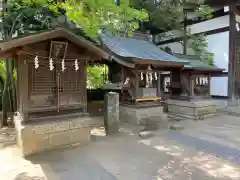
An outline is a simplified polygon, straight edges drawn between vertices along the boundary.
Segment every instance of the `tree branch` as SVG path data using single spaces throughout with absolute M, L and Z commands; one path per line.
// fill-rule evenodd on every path
M 12 24 L 11 30 L 9 34 L 9 37 L 12 37 L 14 30 L 14 29 L 19 18 L 23 15 L 24 11 L 24 9 L 16 18 L 13 23 L 13 26 Z

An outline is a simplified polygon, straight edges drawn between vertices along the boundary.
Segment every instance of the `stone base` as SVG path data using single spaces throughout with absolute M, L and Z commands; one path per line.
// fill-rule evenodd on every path
M 189 119 L 200 120 L 202 120 L 216 115 L 216 105 L 213 101 L 209 100 L 199 100 L 193 101 L 187 102 L 189 101 L 173 100 L 169 100 L 167 101 L 168 109 L 168 113 L 172 115 Z
M 120 105 L 119 110 L 120 120 L 121 122 L 125 122 L 136 125 L 144 126 L 148 125 L 152 122 L 156 123 L 157 122 L 166 121 L 167 119 L 164 115 L 163 111 L 163 107 L 159 105 L 150 107 L 152 106 L 139 107 L 136 105 L 128 106 L 130 105 Z
M 23 156 L 28 156 L 39 152 L 58 148 L 64 146 L 76 144 L 84 144 L 88 143 L 91 139 L 91 128 L 94 124 L 89 117 L 77 117 L 71 118 L 71 116 L 66 116 L 66 118 L 60 120 L 56 119 L 47 120 L 41 121 L 32 122 L 24 125 L 20 122 L 22 122 L 21 116 L 18 114 L 14 119 L 15 126 L 17 133 L 17 143 L 21 150 Z

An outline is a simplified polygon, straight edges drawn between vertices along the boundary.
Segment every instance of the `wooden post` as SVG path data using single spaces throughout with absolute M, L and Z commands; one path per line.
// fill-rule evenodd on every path
M 194 92 L 195 82 L 195 76 L 190 75 L 189 77 L 190 79 L 190 97 L 193 98 L 194 98 L 195 94 Z
M 137 98 L 139 97 L 139 78 L 137 70 L 134 74 L 135 74 L 135 94 L 134 92 L 135 98 Z
M 158 75 L 157 78 L 157 97 L 161 97 L 161 73 L 159 72 L 156 74 Z
M 20 65 L 19 67 L 19 62 L 17 58 L 16 59 L 16 67 L 17 77 L 16 92 L 17 106 L 17 110 L 16 108 L 17 112 L 21 112 L 21 107 L 20 102 L 21 104 L 19 92 L 20 90 L 20 74 L 19 69 Z
M 22 77 L 23 79 L 21 88 L 20 93 L 22 96 L 22 107 L 23 115 L 22 113 L 23 121 L 24 123 L 28 121 L 28 112 L 29 90 L 28 81 L 29 83 L 28 71 L 29 67 L 28 69 L 28 63 L 26 59 L 25 60 L 25 56 L 24 56 L 22 57 L 21 58 L 21 69 Z
M 171 72 L 170 80 L 171 88 L 171 96 L 175 96 L 180 97 L 180 93 L 181 81 L 181 69 L 179 68 L 173 68 Z
M 122 65 L 121 67 L 121 83 L 122 87 L 124 83 L 124 69 Z
M 83 64 L 84 68 L 83 67 L 84 71 L 84 80 L 85 84 L 84 93 L 84 104 L 83 113 L 86 114 L 87 114 L 87 110 L 88 112 L 87 107 L 87 83 L 86 85 L 87 79 L 87 60 L 85 60 Z
M 237 37 L 239 33 L 237 33 L 236 28 L 236 23 L 234 11 L 235 5 L 230 5 L 230 9 L 229 20 L 230 24 L 229 37 L 229 55 L 228 72 L 228 98 L 234 101 L 236 98 L 236 85 L 235 83 L 236 79 L 235 75 L 236 77 L 235 70 L 236 72 L 235 62 L 236 56 L 235 58 L 236 48 L 236 42 L 240 40 Z
M 211 97 L 211 74 L 209 72 L 208 79 L 208 96 Z

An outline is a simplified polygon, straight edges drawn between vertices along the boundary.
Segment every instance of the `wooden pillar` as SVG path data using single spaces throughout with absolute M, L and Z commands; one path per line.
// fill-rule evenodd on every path
M 236 25 L 235 16 L 233 12 L 232 11 L 233 6 L 230 6 L 230 13 L 229 18 L 230 22 L 229 39 L 229 56 L 228 73 L 228 98 L 231 99 L 235 99 L 235 77 L 234 72 L 235 68 L 234 67 L 235 49 L 235 45 L 236 29 Z
M 124 75 L 124 69 L 122 65 L 121 68 L 121 85 L 123 86 L 125 80 Z
M 19 62 L 17 58 L 16 60 L 16 67 L 17 77 L 16 92 L 17 106 L 17 111 L 20 112 L 21 112 L 21 108 L 20 93 L 19 95 L 20 89 L 20 82 L 21 84 L 20 80 L 21 76 L 20 78 L 20 71 L 19 73 L 20 64 L 19 66 L 20 60 Z
M 192 99 L 195 95 L 194 91 L 195 83 L 195 79 L 196 77 L 192 75 L 189 76 L 190 80 L 190 96 Z
M 157 78 L 157 97 L 161 97 L 162 94 L 160 93 L 162 92 L 161 87 L 161 72 L 158 72 L 157 75 L 158 75 Z
M 180 96 L 181 79 L 181 69 L 179 68 L 174 68 L 173 70 L 172 68 L 170 79 L 171 89 L 171 93 L 170 91 L 171 96 Z
M 135 73 L 135 88 L 134 86 L 135 90 L 134 88 L 134 94 L 135 98 L 138 98 L 139 96 L 139 76 L 137 71 L 135 71 L 134 75 Z
M 211 74 L 209 72 L 208 79 L 208 91 L 209 89 L 208 94 L 209 98 L 211 95 Z
M 111 83 L 112 81 L 112 76 L 113 70 L 112 69 L 113 67 L 111 63 L 108 63 L 108 79 Z
M 28 120 L 28 111 L 29 95 L 29 89 L 28 82 L 29 84 L 28 69 L 28 64 L 27 60 L 25 56 L 21 57 L 21 66 L 20 70 L 21 68 L 22 79 L 21 83 L 22 83 L 20 91 L 20 96 L 22 96 L 22 112 L 23 122 L 27 122 Z
M 87 114 L 87 110 L 88 112 L 87 107 L 88 100 L 86 99 L 88 99 L 87 96 L 87 60 L 85 60 L 83 64 L 84 68 L 83 67 L 84 71 L 84 74 L 83 72 L 84 76 L 85 87 L 84 90 L 84 102 L 83 113 L 86 114 Z

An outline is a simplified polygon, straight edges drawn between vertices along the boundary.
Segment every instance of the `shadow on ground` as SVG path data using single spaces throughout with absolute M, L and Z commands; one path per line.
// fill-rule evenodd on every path
M 212 154 L 200 151 L 191 145 L 182 143 L 182 141 L 169 139 L 167 135 L 172 131 L 165 132 L 161 130 L 154 132 L 155 136 L 147 139 L 140 139 L 136 133 L 139 129 L 132 130 L 128 126 L 121 128 L 121 132 L 110 136 L 105 136 L 105 132 L 103 128 L 94 129 L 92 133 L 96 139 L 87 146 L 77 146 L 69 148 L 64 148 L 53 151 L 46 152 L 24 159 L 17 154 L 14 149 L 9 148 L 0 150 L 0 180 L 81 180 L 124 180 L 128 179 L 135 180 L 186 180 L 201 180 L 205 179 L 212 180 L 236 180 L 240 179 L 240 170 L 239 165 L 233 163 L 216 157 Z M 191 124 L 180 133 L 194 133 L 203 136 L 200 130 L 204 129 L 204 135 L 206 130 L 213 132 L 219 132 L 219 127 L 215 129 L 217 124 L 224 121 L 226 127 L 226 121 L 219 119 L 216 121 L 206 121 L 207 125 L 200 121 L 201 128 L 198 123 Z M 228 120 L 232 123 L 228 123 L 230 127 L 239 123 Z

